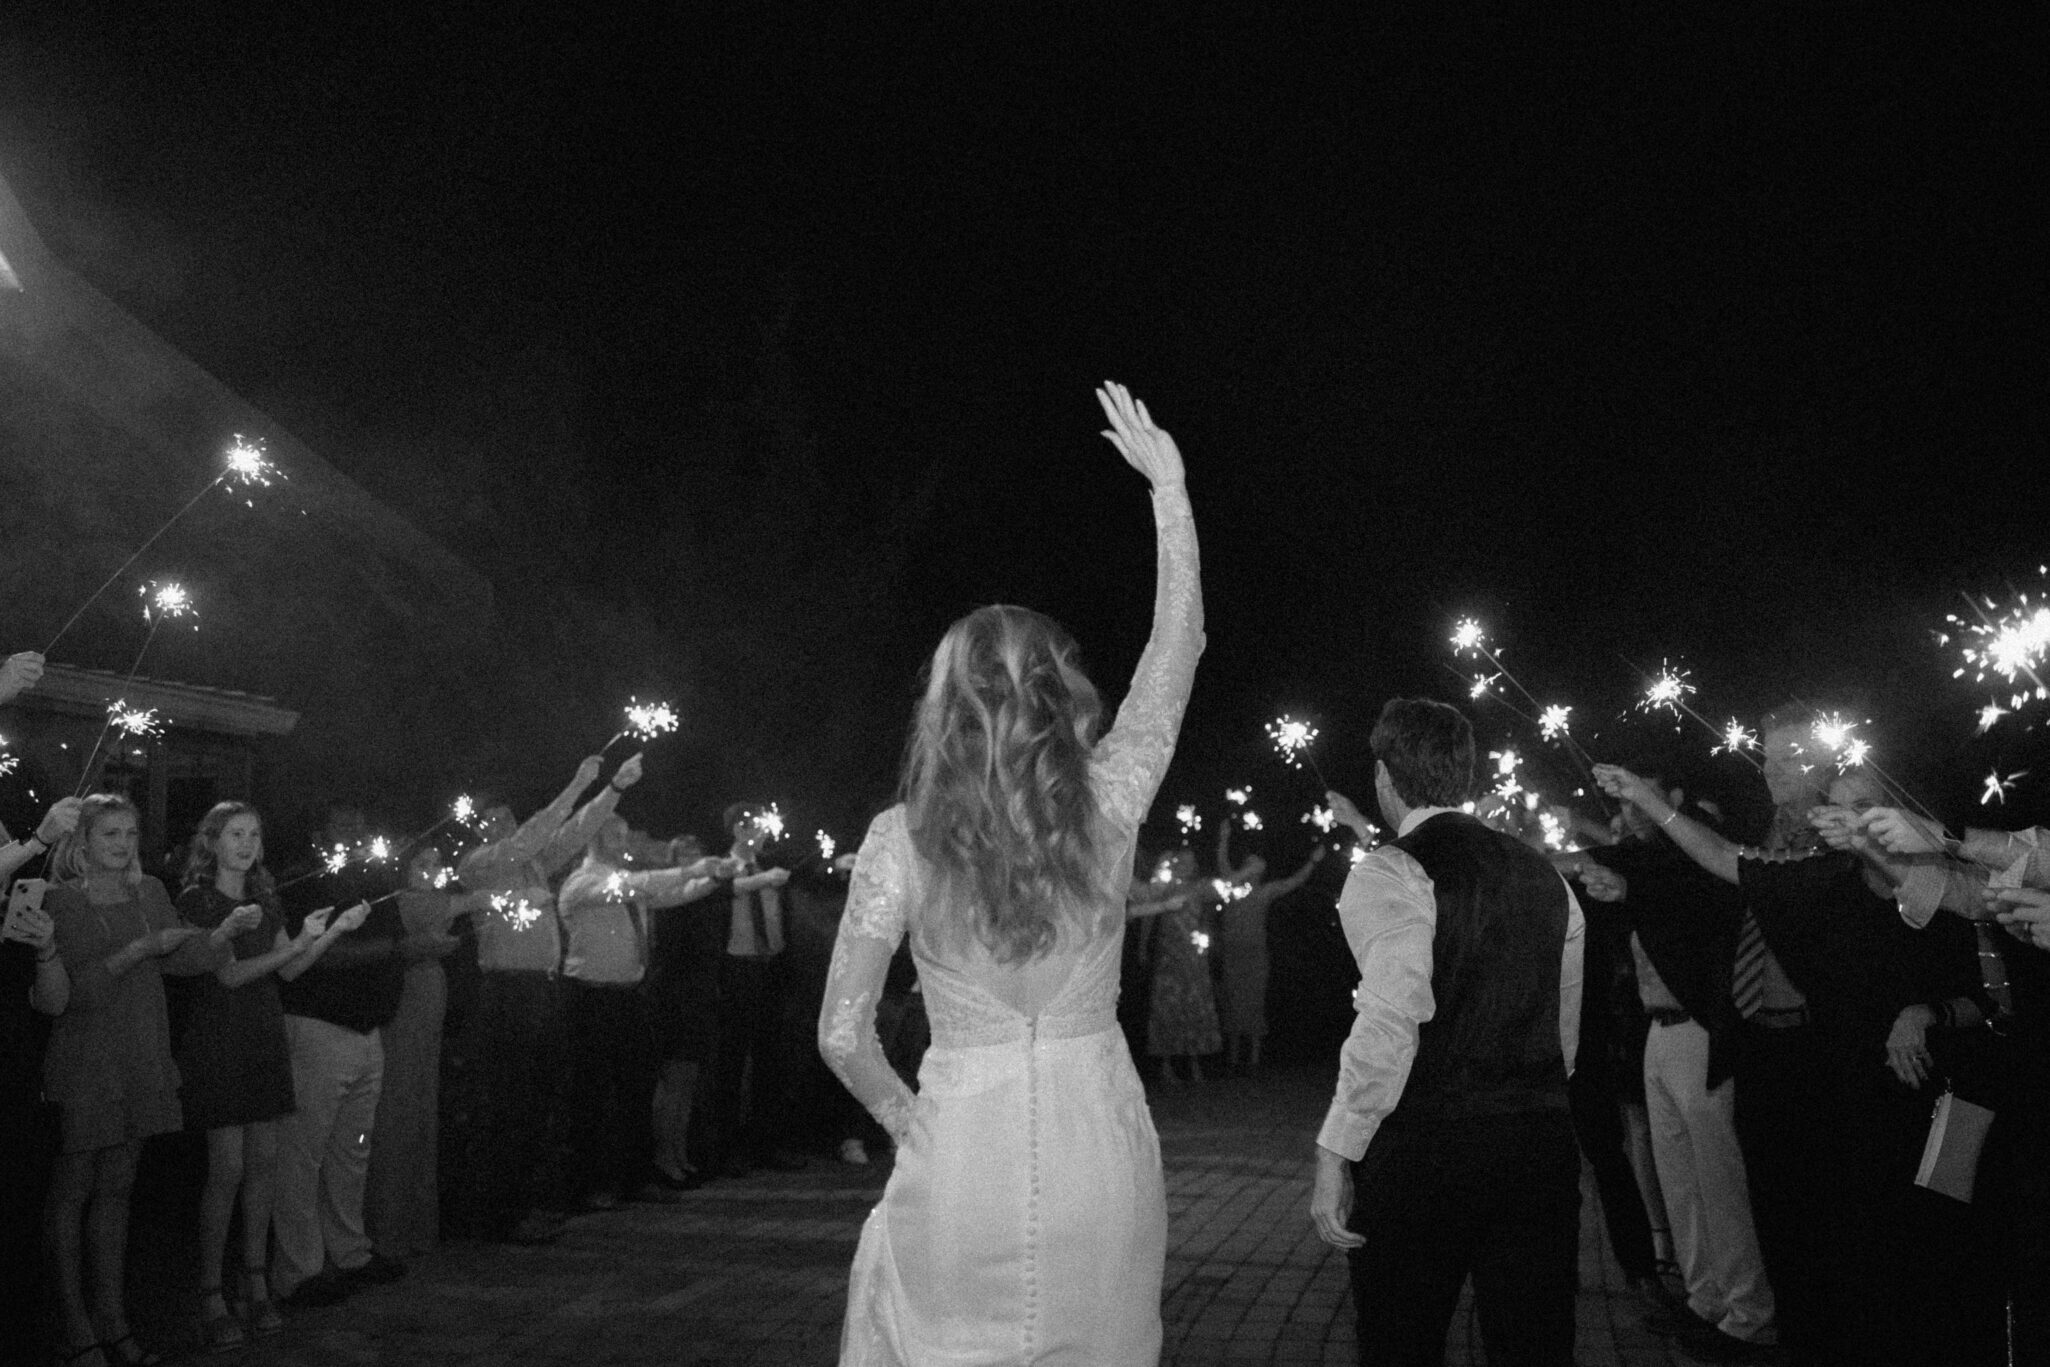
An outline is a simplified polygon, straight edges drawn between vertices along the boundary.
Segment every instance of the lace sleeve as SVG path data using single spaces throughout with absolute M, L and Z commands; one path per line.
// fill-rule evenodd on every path
M 1136 827 L 1144 818 L 1172 757 L 1204 639 L 1198 544 L 1191 508 L 1183 486 L 1154 490 L 1153 505 L 1158 540 L 1156 594 L 1152 632 L 1112 730 L 1098 746 L 1094 760 L 1099 795 L 1109 816 L 1121 826 Z
M 876 817 L 860 850 L 834 948 L 818 1030 L 820 1055 L 851 1093 L 901 1147 L 909 1135 L 914 1094 L 886 1062 L 876 1030 L 876 1010 L 890 961 L 905 933 L 908 844 L 901 807 Z

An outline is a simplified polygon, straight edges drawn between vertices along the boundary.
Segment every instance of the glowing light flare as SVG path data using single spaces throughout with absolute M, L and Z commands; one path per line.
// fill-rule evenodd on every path
M 1697 691 L 1688 681 L 1687 671 L 1675 671 L 1662 661 L 1661 671 L 1647 688 L 1639 707 L 1648 713 L 1663 707 L 1677 718 L 1687 696 Z
M 1171 857 L 1163 856 L 1157 862 L 1151 877 L 1150 881 L 1156 884 L 1170 884 L 1174 882 L 1176 877 L 1174 863 Z
M 815 833 L 815 839 L 821 859 L 829 863 L 834 859 L 837 846 L 835 838 L 823 829 L 818 829 Z
M 1195 804 L 1185 803 L 1177 807 L 1176 818 L 1179 828 L 1184 835 L 1194 834 L 1202 829 L 1202 818 Z
M 268 486 L 277 478 L 283 477 L 274 463 L 269 460 L 261 439 L 247 439 L 238 433 L 224 455 L 225 469 L 222 478 L 236 478 L 245 486 L 258 485 Z
M 1210 935 L 1199 930 L 1191 932 L 1191 943 L 1199 955 L 1206 953 L 1211 943 Z
M 1449 641 L 1457 652 L 1478 651 L 1482 649 L 1485 636 L 1484 630 L 1475 619 L 1465 618 L 1458 623 Z
M 1258 831 L 1264 829 L 1264 821 L 1257 811 L 1249 809 L 1241 814 L 1240 820 L 1242 828 L 1247 831 Z
M 490 904 L 495 914 L 516 930 L 525 931 L 533 927 L 541 918 L 542 910 L 524 898 L 515 898 L 508 894 L 500 893 L 491 896 Z
M 1537 814 L 1544 844 L 1549 848 L 1555 850 L 1563 850 L 1567 847 L 1568 834 L 1563 824 L 1551 811 L 1542 811 Z
M 163 735 L 163 724 L 158 717 L 155 709 L 141 709 L 128 707 L 124 700 L 116 700 L 108 705 L 108 725 L 133 738 L 155 738 Z
M 1759 747 L 1757 735 L 1746 728 L 1736 719 L 1732 718 L 1726 725 L 1722 733 L 1723 744 L 1711 751 L 1712 754 L 1726 752 L 1734 754 Z
M 633 698 L 624 710 L 625 728 L 621 734 L 635 736 L 644 741 L 651 741 L 660 735 L 676 731 L 679 723 L 677 715 L 670 705 L 660 702 L 642 704 Z
M 1245 806 L 1249 801 L 1252 790 L 1250 786 L 1243 787 L 1227 788 L 1225 794 L 1227 802 L 1239 806 Z
M 1302 816 L 1301 821 L 1311 825 L 1321 833 L 1330 834 L 1335 828 L 1338 822 L 1335 812 L 1331 807 L 1317 806 Z
M 1352 847 L 1349 856 L 1350 865 L 1356 866 L 1361 865 L 1369 856 L 1371 850 L 1364 844 L 1357 844 Z
M 445 889 L 456 880 L 456 873 L 451 867 L 444 866 L 436 870 L 431 882 L 432 887 L 437 890 Z
M 1549 742 L 1570 734 L 1570 718 L 1571 706 L 1552 705 L 1544 708 L 1539 718 L 1539 727 L 1542 740 Z
M 776 803 L 772 803 L 752 815 L 752 821 L 756 828 L 771 840 L 780 840 L 785 834 L 785 820 Z
M 1315 727 L 1284 714 L 1266 726 L 1266 734 L 1280 756 L 1292 767 L 1300 767 L 1306 750 L 1318 739 L 1319 732 Z
M 1990 805 L 1997 801 L 2004 807 L 2007 793 L 2016 785 L 2018 780 L 2026 776 L 2030 771 L 2026 770 L 2014 772 L 2003 779 L 1997 769 L 1990 772 L 1984 782 L 1984 790 L 1981 800 L 1981 805 Z

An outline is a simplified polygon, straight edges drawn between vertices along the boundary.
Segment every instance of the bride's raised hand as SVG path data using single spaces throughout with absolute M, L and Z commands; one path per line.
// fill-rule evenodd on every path
M 1144 404 L 1133 399 L 1127 389 L 1114 382 L 1107 381 L 1095 393 L 1112 427 L 1102 433 L 1120 452 L 1128 463 L 1148 478 L 1155 489 L 1181 484 L 1184 480 L 1184 468 L 1181 456 L 1172 437 L 1154 424 Z

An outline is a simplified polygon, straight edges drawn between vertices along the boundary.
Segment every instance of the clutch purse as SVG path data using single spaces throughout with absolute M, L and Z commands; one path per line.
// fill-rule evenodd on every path
M 1985 1139 L 1996 1113 L 1947 1091 L 1936 1102 L 1928 1135 L 1915 1179 L 1915 1184 L 1966 1204 L 1972 1200 L 1976 1171 Z

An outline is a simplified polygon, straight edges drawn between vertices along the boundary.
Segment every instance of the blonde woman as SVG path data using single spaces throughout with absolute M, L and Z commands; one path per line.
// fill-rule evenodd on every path
M 1099 701 L 1066 631 L 1022 607 L 986 607 L 953 624 L 934 654 L 907 748 L 900 804 L 876 819 L 861 850 L 836 945 L 819 1032 L 823 1056 L 897 1143 L 897 1160 L 885 1194 L 865 1225 L 853 1267 L 841 1359 L 846 1365 L 956 1361 L 1156 1363 L 1161 1345 L 1160 1291 L 1167 1220 L 1157 1138 L 1115 1011 L 1135 836 L 1172 754 L 1203 638 L 1196 538 L 1177 448 L 1120 386 L 1098 392 L 1112 429 L 1104 434 L 1152 484 L 1159 557 L 1153 632 L 1115 726 L 1098 742 Z M 875 1011 L 891 956 L 908 933 L 934 1036 L 914 1094 L 888 1065 L 875 1032 Z
M 45 903 L 72 986 L 69 1004 L 54 1024 L 44 1066 L 45 1092 L 59 1108 L 61 1145 L 45 1210 L 45 1229 L 55 1277 L 67 1361 L 85 1367 L 109 1361 L 136 1364 L 162 1360 L 139 1345 L 127 1325 L 123 1296 L 129 1205 L 137 1159 L 145 1138 L 181 1128 L 180 1076 L 172 1057 L 161 974 L 203 974 L 228 961 L 228 942 L 257 923 L 259 908 L 237 909 L 209 933 L 181 923 L 161 882 L 140 872 L 138 812 L 125 796 L 98 793 L 83 799 L 76 828 L 52 850 L 52 881 Z M 88 1255 L 92 1265 L 93 1306 L 86 1307 L 81 1266 Z

